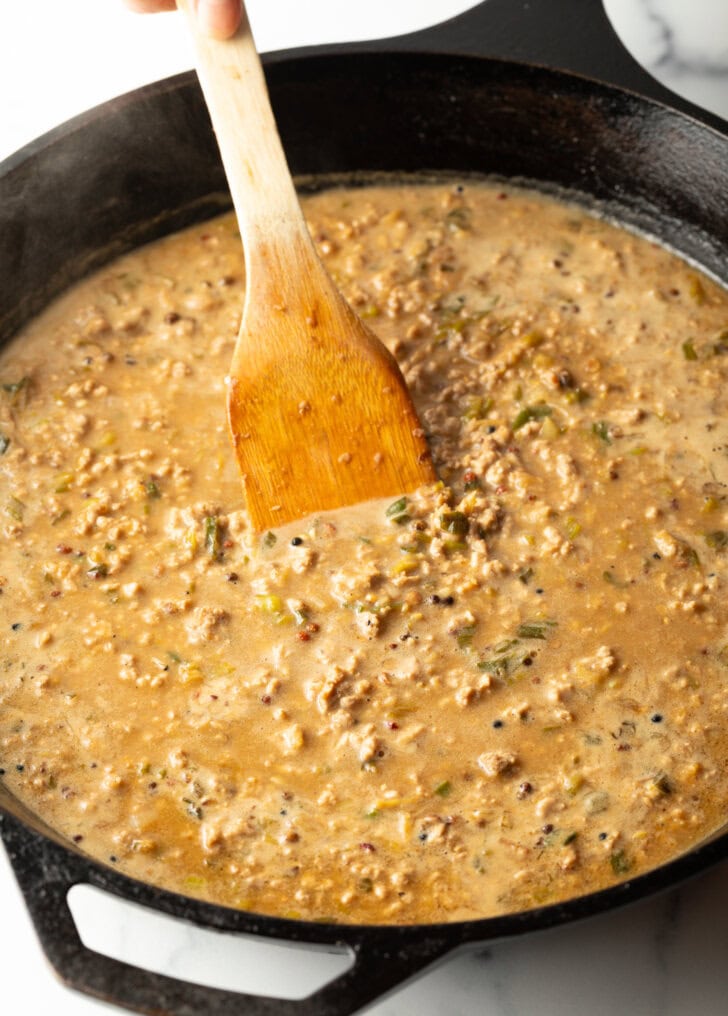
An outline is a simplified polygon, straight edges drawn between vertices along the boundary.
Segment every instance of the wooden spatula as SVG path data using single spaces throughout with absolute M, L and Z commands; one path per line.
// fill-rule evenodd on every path
M 197 70 L 217 137 L 242 234 L 246 271 L 246 295 L 243 317 L 228 380 L 228 418 L 251 519 L 257 532 L 313 513 L 375 498 L 406 493 L 435 479 L 428 448 L 403 378 L 393 357 L 361 322 L 337 290 L 319 260 L 301 212 L 275 124 L 258 55 L 245 14 L 236 36 L 224 42 L 202 36 L 190 16 L 197 54 Z

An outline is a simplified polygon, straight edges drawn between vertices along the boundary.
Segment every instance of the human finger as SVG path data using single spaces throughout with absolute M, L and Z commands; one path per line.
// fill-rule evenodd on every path
M 124 0 L 127 7 L 134 11 L 141 13 L 153 13 L 163 11 L 170 11 L 176 9 L 176 0 Z
M 215 38 L 222 39 L 228 38 L 235 33 L 241 18 L 241 0 L 193 0 L 197 18 L 201 28 L 205 33 Z M 132 10 L 141 13 L 151 13 L 175 10 L 177 6 L 176 0 L 124 0 L 127 7 Z
M 233 35 L 239 26 L 241 18 L 241 5 L 240 0 L 197 0 L 196 4 L 198 21 L 202 30 L 214 38 L 225 39 Z

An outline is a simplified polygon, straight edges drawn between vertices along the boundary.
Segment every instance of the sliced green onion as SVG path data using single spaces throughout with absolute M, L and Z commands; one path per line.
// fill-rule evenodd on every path
M 599 421 L 592 424 L 591 430 L 592 434 L 602 440 L 605 444 L 610 445 L 612 444 L 612 439 L 609 424 L 605 421 Z
M 469 528 L 469 522 L 468 517 L 463 513 L 456 510 L 451 512 L 444 512 L 441 516 L 439 522 L 441 529 L 447 532 L 460 537 L 467 535 Z
M 557 622 L 550 620 L 536 620 L 524 622 L 519 625 L 516 633 L 518 638 L 545 640 L 547 631 L 551 628 L 556 626 Z
M 388 518 L 392 518 L 400 515 L 405 511 L 407 504 L 407 497 L 402 497 L 397 500 L 388 506 L 385 512 L 385 516 Z
M 628 873 L 632 866 L 632 862 L 626 854 L 624 850 L 620 850 L 610 854 L 610 862 L 613 872 L 617 875 L 622 875 Z
M 728 547 L 728 531 L 722 530 L 716 530 L 706 535 L 705 538 L 707 545 L 713 549 L 721 551 Z
M 512 430 L 516 432 L 528 423 L 532 421 L 542 420 L 551 415 L 553 411 L 551 407 L 545 404 L 538 404 L 540 405 L 528 406 L 521 409 L 515 418 L 512 424 Z
M 222 556 L 222 544 L 221 527 L 217 517 L 207 516 L 204 520 L 204 537 L 205 547 L 210 557 L 214 560 L 220 560 Z
M 10 383 L 2 383 L 2 389 L 6 392 L 14 395 L 26 388 L 29 382 L 29 376 L 24 376 L 19 381 Z

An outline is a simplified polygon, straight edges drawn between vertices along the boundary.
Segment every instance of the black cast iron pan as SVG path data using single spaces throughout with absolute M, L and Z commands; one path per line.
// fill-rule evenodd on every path
M 656 236 L 728 285 L 728 124 L 668 92 L 635 64 L 614 35 L 598 0 L 489 0 L 475 9 L 433 29 L 392 40 L 276 53 L 265 59 L 272 100 L 293 173 L 304 175 L 425 171 L 488 174 L 525 180 L 546 190 L 567 193 L 629 225 Z M 73 987 L 141 1013 L 270 1016 L 336 1016 L 358 1010 L 453 951 L 595 914 L 670 886 L 728 855 L 728 832 L 659 869 L 609 889 L 557 905 L 491 919 L 454 924 L 402 927 L 337 926 L 263 917 L 196 901 L 136 882 L 88 858 L 47 829 L 0 786 L 0 831 L 46 954 L 61 978 Z M 228 207 L 225 182 L 202 98 L 193 74 L 183 74 L 114 100 L 44 136 L 0 165 L 0 341 L 5 341 L 64 288 L 123 251 Z M 84 882 L 168 914 L 218 930 L 350 951 L 354 965 L 335 981 L 301 1001 L 264 998 L 198 986 L 134 968 L 84 948 L 65 900 L 70 887 Z

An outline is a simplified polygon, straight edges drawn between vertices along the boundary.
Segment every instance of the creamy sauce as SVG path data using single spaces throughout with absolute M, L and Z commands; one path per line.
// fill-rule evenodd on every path
M 239 236 L 230 216 L 169 238 L 115 263 L 70 293 L 26 329 L 0 359 L 0 516 L 4 539 L 0 601 L 0 771 L 9 789 L 87 852 L 137 878 L 235 907 L 308 919 L 393 923 L 466 919 L 514 911 L 592 891 L 656 866 L 713 832 L 726 817 L 728 666 L 728 296 L 657 245 L 539 196 L 482 185 L 335 190 L 305 199 L 305 210 L 323 258 L 350 302 L 398 356 L 427 431 L 441 483 L 402 498 L 333 513 L 257 538 L 249 532 L 226 428 L 223 381 L 239 323 L 244 281 Z

